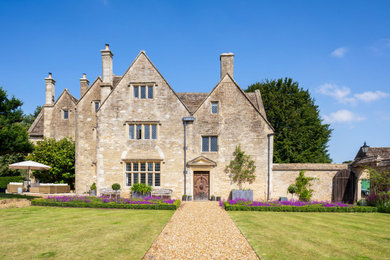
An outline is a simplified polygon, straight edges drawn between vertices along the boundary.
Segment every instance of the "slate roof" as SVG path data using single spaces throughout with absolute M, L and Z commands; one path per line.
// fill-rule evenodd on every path
M 351 165 L 354 166 L 362 166 L 373 163 L 383 164 L 387 164 L 390 160 L 390 147 L 368 147 L 368 151 L 364 154 L 361 149 L 360 149 Z
M 44 129 L 44 117 L 43 108 L 38 115 L 36 119 L 30 127 L 28 131 L 30 136 L 39 137 L 43 137 Z

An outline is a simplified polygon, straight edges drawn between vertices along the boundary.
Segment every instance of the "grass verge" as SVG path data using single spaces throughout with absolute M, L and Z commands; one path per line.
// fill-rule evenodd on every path
M 378 213 L 365 214 L 357 213 L 322 213 L 274 212 L 250 212 L 228 211 L 228 213 L 233 219 L 254 249 L 262 259 L 375 259 L 388 259 L 390 252 L 390 215 Z
M 25 208 L 0 210 L 0 249 L 0 259 L 33 258 L 78 259 L 110 258 L 115 259 L 140 259 L 144 254 L 161 231 L 174 212 L 165 210 L 144 211 L 115 210 L 72 208 L 32 207 Z

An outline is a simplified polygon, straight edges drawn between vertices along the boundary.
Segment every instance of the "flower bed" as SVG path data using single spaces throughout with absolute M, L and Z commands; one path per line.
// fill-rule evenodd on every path
M 221 201 L 219 205 L 228 211 L 268 211 L 291 212 L 377 212 L 377 207 L 367 207 L 357 206 L 349 204 L 339 203 L 333 203 L 320 201 L 316 201 L 306 202 L 293 200 L 287 201 L 271 201 L 269 202 L 249 201 L 241 199 L 236 199 L 238 200 Z
M 121 198 L 117 199 L 111 198 L 107 196 L 98 197 L 76 196 L 49 196 L 49 197 L 40 199 L 36 199 L 32 200 L 32 205 L 43 206 L 70 207 L 76 207 L 99 208 L 111 208 L 134 209 L 144 209 L 167 210 L 176 210 L 180 205 L 180 200 L 169 200 L 163 199 L 159 197 L 147 197 L 143 199 L 131 199 Z

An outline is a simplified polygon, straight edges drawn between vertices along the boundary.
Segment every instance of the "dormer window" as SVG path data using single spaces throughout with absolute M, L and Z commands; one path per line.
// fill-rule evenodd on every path
M 153 99 L 154 97 L 154 86 L 152 85 L 133 85 L 133 95 L 135 99 Z
M 211 110 L 212 114 L 218 114 L 218 103 L 216 100 L 215 102 L 211 102 Z
M 63 119 L 68 119 L 69 117 L 69 110 L 63 110 Z

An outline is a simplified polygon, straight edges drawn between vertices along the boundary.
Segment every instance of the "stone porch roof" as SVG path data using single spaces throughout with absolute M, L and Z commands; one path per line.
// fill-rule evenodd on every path
M 389 164 L 390 158 L 390 147 L 368 147 L 368 151 L 364 154 L 361 149 L 360 149 L 351 165 L 355 167 L 358 166 L 365 166 L 371 164 L 378 164 L 379 167 L 383 164 Z

